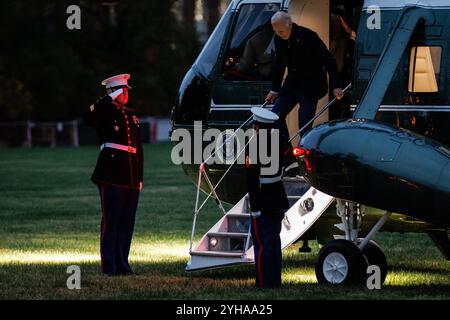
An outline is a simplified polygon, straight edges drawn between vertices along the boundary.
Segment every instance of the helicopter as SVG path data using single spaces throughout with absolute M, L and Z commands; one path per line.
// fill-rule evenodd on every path
M 267 72 L 267 61 L 274 57 L 269 36 L 266 41 L 266 60 L 261 62 L 244 63 L 247 44 L 258 34 L 271 32 L 266 26 L 274 13 L 281 10 L 288 12 L 294 22 L 315 31 L 334 54 L 342 77 L 348 82 L 346 98 L 339 102 L 326 96 L 319 101 L 315 125 L 310 131 L 299 134 L 296 106 L 286 120 L 295 146 L 293 152 L 300 166 L 298 176 L 283 179 L 292 206 L 285 215 L 281 235 L 283 249 L 300 240 L 304 241 L 300 251 L 309 251 L 307 240 L 317 240 L 322 246 L 317 258 L 315 272 L 319 283 L 360 283 L 366 279 L 368 266 L 375 265 L 380 268 L 382 282 L 386 278 L 388 267 L 387 260 L 382 250 L 372 239 L 377 232 L 426 232 L 446 259 L 450 260 L 450 242 L 448 238 L 450 199 L 450 132 L 446 126 L 450 121 L 450 85 L 447 80 L 448 42 L 450 34 L 445 26 L 450 16 L 450 7 L 442 0 L 414 1 L 410 0 L 322 1 L 293 0 L 289 1 L 247 0 L 233 0 L 195 62 L 182 81 L 172 114 L 173 131 L 184 129 L 193 132 L 212 128 L 220 130 L 245 128 L 253 106 L 273 107 L 264 102 L 271 85 Z M 195 271 L 226 266 L 253 263 L 248 218 L 244 165 L 209 164 L 182 163 L 183 170 L 197 185 L 198 191 L 214 198 L 225 215 L 193 247 L 196 222 L 201 208 L 196 202 L 190 250 L 191 258 L 185 271 Z M 335 19 L 337 15 L 342 16 L 351 30 L 350 34 L 336 30 Z M 222 202 L 235 205 L 228 211 L 223 209 Z

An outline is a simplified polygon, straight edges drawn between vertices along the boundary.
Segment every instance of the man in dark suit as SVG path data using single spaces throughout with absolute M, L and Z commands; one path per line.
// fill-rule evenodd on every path
M 280 117 L 280 128 L 284 135 L 289 136 L 285 118 L 297 103 L 300 103 L 299 114 L 299 128 L 305 126 L 315 115 L 318 100 L 328 93 L 327 79 L 325 69 L 328 73 L 330 78 L 330 85 L 336 98 L 340 100 L 343 96 L 335 60 L 325 45 L 316 33 L 309 29 L 299 26 L 292 22 L 291 17 L 285 12 L 280 11 L 274 14 L 271 20 L 273 29 L 276 34 L 274 41 L 276 54 L 271 90 L 265 100 L 275 104 L 272 110 Z M 282 86 L 283 77 L 287 66 L 288 72 L 287 76 Z M 303 133 L 312 128 L 311 123 Z
M 100 241 L 101 269 L 102 273 L 107 276 L 120 275 L 132 275 L 133 273 L 128 261 L 128 257 L 134 228 L 136 211 L 143 180 L 143 153 L 141 141 L 139 120 L 134 109 L 126 106 L 128 102 L 128 84 L 129 74 L 122 74 L 103 80 L 102 84 L 106 86 L 106 95 L 90 106 L 84 116 L 85 122 L 96 129 L 101 150 L 98 158 L 96 167 L 92 175 L 92 181 L 98 186 L 101 199 L 102 215 Z
M 259 148 L 265 142 L 270 156 L 270 162 L 262 161 L 261 154 L 254 155 L 247 151 L 246 158 L 246 170 L 249 200 L 252 219 L 251 231 L 254 249 L 256 278 L 256 285 L 260 288 L 273 288 L 281 286 L 281 279 L 282 259 L 280 233 L 285 210 L 290 207 L 281 177 L 282 169 L 280 160 L 286 148 L 283 143 L 287 139 L 274 139 L 275 143 L 271 143 L 273 135 L 279 134 L 278 129 L 274 129 L 274 122 L 279 118 L 276 114 L 263 108 L 255 107 L 252 110 L 254 121 L 254 128 L 256 132 L 256 140 L 252 141 Z M 262 130 L 267 130 L 263 135 Z

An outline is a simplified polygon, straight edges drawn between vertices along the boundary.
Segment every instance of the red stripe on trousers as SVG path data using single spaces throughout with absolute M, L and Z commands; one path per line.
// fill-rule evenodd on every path
M 102 247 L 103 237 L 105 232 L 106 226 L 106 217 L 104 205 L 104 184 L 102 184 L 100 185 L 101 193 L 101 198 L 102 216 L 102 230 L 100 242 L 101 242 L 100 246 L 101 264 L 101 269 L 102 273 L 104 271 L 103 260 Z
M 256 221 L 256 218 L 253 218 L 253 224 L 257 241 L 259 245 L 259 251 L 257 259 L 258 259 L 258 283 L 260 288 L 264 287 L 263 286 L 262 268 L 261 263 L 261 258 L 263 247 L 260 239 Z

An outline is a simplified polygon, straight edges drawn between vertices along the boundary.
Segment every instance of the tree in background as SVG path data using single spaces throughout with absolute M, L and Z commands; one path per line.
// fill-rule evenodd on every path
M 191 29 L 191 30 L 195 30 L 195 18 L 196 4 L 196 0 L 181 0 L 181 4 L 182 10 L 181 8 L 182 14 L 182 20 L 185 27 Z
M 116 16 L 116 23 L 112 23 L 109 8 L 100 1 L 50 0 L 34 1 L 15 0 L 4 3 L 0 12 L 1 23 L 0 34 L 3 44 L 3 49 L 0 53 L 0 80 L 2 84 L 0 91 L 0 120 L 62 120 L 75 118 L 98 97 L 104 93 L 99 81 L 109 76 L 127 72 L 133 74 L 130 83 L 133 87 L 130 102 L 144 115 L 166 115 L 170 112 L 180 80 L 196 57 L 199 47 L 194 34 L 179 23 L 172 10 L 175 0 L 155 1 L 142 1 L 120 0 L 115 8 Z M 66 25 L 67 14 L 66 8 L 73 3 L 81 7 L 81 30 L 67 30 Z

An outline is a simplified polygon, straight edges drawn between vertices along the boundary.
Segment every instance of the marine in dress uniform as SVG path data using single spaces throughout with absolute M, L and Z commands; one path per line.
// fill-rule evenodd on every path
M 84 117 L 85 121 L 88 125 L 94 126 L 97 132 L 100 150 L 96 166 L 91 179 L 98 187 L 101 200 L 102 214 L 100 240 L 101 268 L 103 275 L 129 275 L 133 273 L 128 261 L 129 252 L 134 228 L 136 211 L 143 180 L 143 166 L 144 162 L 140 131 L 139 119 L 135 111 L 126 105 L 128 101 L 128 84 L 129 74 L 121 74 L 101 81 L 106 88 L 107 94 L 89 107 Z
M 248 191 L 252 220 L 251 231 L 254 249 L 256 276 L 256 285 L 261 288 L 272 288 L 281 286 L 281 279 L 282 259 L 280 233 L 285 210 L 289 208 L 288 199 L 282 181 L 282 157 L 287 148 L 285 139 L 280 136 L 278 149 L 279 155 L 278 167 L 276 173 L 272 174 L 265 174 L 263 168 L 271 165 L 262 165 L 260 159 L 252 159 L 250 154 L 246 154 L 246 168 Z M 254 107 L 252 110 L 255 130 L 267 129 L 269 132 L 273 132 L 274 122 L 278 119 L 277 115 L 270 111 L 262 108 Z M 267 143 L 271 142 L 270 135 L 267 135 L 268 139 Z M 269 150 L 275 150 L 269 145 Z M 256 136 L 260 139 L 259 135 Z

